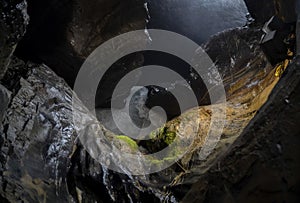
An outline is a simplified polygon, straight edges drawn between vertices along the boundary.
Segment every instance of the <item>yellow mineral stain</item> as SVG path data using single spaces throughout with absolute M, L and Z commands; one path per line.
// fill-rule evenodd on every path
M 24 188 L 32 189 L 35 190 L 39 198 L 40 197 L 42 198 L 40 200 L 40 198 L 38 199 L 42 202 L 46 203 L 47 194 L 43 188 L 43 185 L 41 180 L 39 179 L 33 179 L 30 175 L 26 173 L 21 179 L 22 184 L 23 182 Z M 30 197 L 31 195 L 32 199 L 34 199 L 36 198 L 36 194 L 29 193 Z

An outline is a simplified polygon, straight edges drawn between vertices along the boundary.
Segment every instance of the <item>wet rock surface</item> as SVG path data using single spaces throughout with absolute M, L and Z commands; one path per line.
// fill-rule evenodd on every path
M 0 126 L 1 136 L 1 192 L 1 196 L 11 202 L 23 201 L 24 202 L 65 202 L 80 201 L 85 202 L 96 201 L 100 202 L 121 201 L 129 202 L 129 200 L 156 199 L 148 194 L 139 191 L 131 184 L 132 180 L 127 176 L 114 173 L 104 168 L 90 157 L 78 141 L 72 115 L 72 98 L 73 92 L 64 81 L 52 72 L 47 66 L 29 63 L 25 69 L 31 69 L 19 80 L 19 89 L 13 97 L 9 107 L 5 109 L 4 118 Z M 19 69 L 10 64 L 8 76 Z M 8 91 L 1 87 L 1 93 Z
M 281 79 L 274 89 L 267 102 L 246 128 L 242 134 L 230 148 L 221 158 L 217 160 L 213 167 L 194 184 L 191 189 L 184 198 L 182 202 L 230 202 L 234 201 L 253 202 L 295 202 L 299 201 L 299 161 L 299 149 L 296 147 L 299 143 L 299 98 L 300 85 L 299 76 L 299 68 L 292 64 L 287 70 L 286 74 Z
M 149 20 L 147 24 L 147 28 L 152 29 L 161 29 L 175 32 L 187 37 L 200 45 L 205 43 L 214 35 L 227 29 L 244 26 L 247 22 L 246 16 L 248 12 L 244 1 L 240 0 L 221 0 L 223 1 L 215 0 L 200 0 L 202 1 L 194 0 L 187 1 L 173 0 L 174 1 L 167 0 L 162 2 L 158 0 L 147 0 L 147 5 L 149 16 Z M 205 98 L 207 90 L 205 85 L 199 75 L 191 72 L 188 64 L 174 56 L 163 53 L 144 52 L 145 64 L 143 65 L 159 65 L 170 68 L 180 74 L 191 86 L 191 87 L 198 99 L 198 106 L 210 104 L 210 98 Z M 157 87 L 149 87 L 149 93 L 147 103 L 147 107 L 150 108 L 157 106 L 162 106 L 167 113 L 168 121 L 178 116 L 187 109 L 180 109 L 176 99 L 170 92 L 165 90 L 162 88 L 157 91 Z M 169 86 L 176 86 L 177 89 L 182 89 L 182 92 L 186 92 L 184 85 L 180 84 L 181 80 L 176 83 L 172 82 Z
M 178 153 L 182 150 L 186 150 L 186 154 L 170 168 L 156 174 L 150 175 L 150 179 L 145 182 L 150 185 L 155 185 L 163 191 L 163 194 L 168 194 L 166 199 L 173 198 L 178 201 L 182 198 L 186 191 L 182 192 L 177 188 L 184 188 L 198 180 L 198 178 L 207 173 L 210 168 L 215 165 L 217 159 L 228 150 L 230 145 L 236 140 L 250 121 L 256 114 L 260 108 L 267 100 L 270 93 L 278 80 L 274 75 L 274 70 L 264 55 L 258 44 L 260 37 L 260 30 L 256 28 L 245 29 L 236 29 L 222 33 L 212 39 L 205 47 L 207 51 L 216 62 L 217 67 L 222 75 L 226 91 L 227 99 L 226 106 L 218 105 L 205 106 L 193 109 L 188 111 L 179 117 L 166 124 L 156 135 L 157 140 L 144 144 L 150 152 L 155 152 L 157 148 L 164 146 L 161 142 L 168 143 L 171 134 L 174 133 L 178 136 L 184 136 L 183 142 L 187 142 L 193 140 L 189 147 L 182 149 L 179 143 L 178 148 L 174 149 L 174 153 Z M 221 137 L 216 147 L 208 157 L 203 159 L 202 150 L 210 140 L 219 139 L 212 134 L 207 138 L 208 129 L 211 119 L 211 109 L 217 110 L 217 117 L 224 111 L 226 112 L 226 123 Z M 178 126 L 186 126 L 183 132 L 178 131 Z M 218 50 L 222 49 L 222 54 L 217 54 L 216 45 L 218 45 Z M 161 189 L 167 185 L 167 190 Z M 199 129 L 193 127 L 199 125 Z M 242 53 L 237 50 L 244 50 Z M 212 53 L 216 53 L 213 57 Z M 171 138 L 172 142 L 175 138 Z M 172 158 L 172 154 L 171 156 L 166 158 Z
M 206 196 L 205 190 L 210 187 L 206 185 L 199 187 L 195 184 L 195 192 L 198 196 L 185 197 L 186 193 L 190 195 L 189 188 L 194 182 L 201 181 L 203 177 L 209 176 L 209 171 L 219 167 L 218 163 L 219 157 L 231 150 L 231 144 L 237 142 L 236 140 L 250 121 L 256 114 L 263 119 L 266 116 L 257 112 L 263 104 L 267 101 L 268 97 L 278 80 L 275 76 L 273 68 L 268 62 L 258 44 L 260 37 L 260 30 L 256 28 L 249 29 L 245 28 L 228 31 L 217 36 L 209 43 L 205 46 L 208 52 L 214 53 L 215 42 L 220 46 L 221 42 L 228 42 L 221 45 L 222 50 L 229 50 L 233 52 L 225 56 L 220 54 L 212 57 L 213 59 L 218 61 L 218 67 L 225 67 L 222 71 L 227 92 L 228 102 L 226 109 L 227 113 L 227 123 L 220 141 L 216 149 L 210 157 L 204 161 L 199 161 L 198 153 L 202 146 L 205 133 L 208 127 L 210 107 L 202 107 L 190 111 L 178 118 L 170 122 L 162 128 L 163 130 L 156 134 L 157 140 L 149 144 L 139 143 L 140 146 L 144 146 L 148 151 L 152 152 L 168 143 L 168 139 L 175 139 L 168 136 L 175 132 L 179 122 L 185 126 L 195 126 L 201 122 L 201 127 L 200 133 L 189 152 L 179 161 L 171 167 L 158 173 L 150 175 L 145 178 L 137 178 L 141 185 L 145 185 L 148 190 L 155 191 L 155 195 L 168 202 L 177 201 L 181 199 L 185 202 L 197 202 L 202 198 L 207 201 L 218 202 L 218 199 L 199 195 L 199 188 L 203 190 Z M 242 172 L 244 168 L 244 164 L 238 164 L 228 164 L 229 169 L 236 171 L 238 177 L 242 179 L 249 174 Z M 185 135 L 185 139 L 194 139 L 188 136 L 192 134 L 193 128 L 188 128 Z M 212 179 L 212 188 L 219 187 L 219 182 Z M 243 163 L 252 163 L 252 157 L 250 154 Z M 264 152 L 258 152 L 258 154 L 268 153 L 265 148 L 261 147 Z M 255 135 L 249 143 L 256 142 Z M 246 59 L 239 54 L 250 55 Z M 294 74 L 290 74 L 289 77 L 299 77 Z M 92 139 L 96 139 L 100 133 L 97 133 Z M 241 187 L 237 180 L 235 187 Z M 279 91 L 277 85 L 274 91 Z M 283 95 L 279 96 L 272 99 L 278 99 Z M 116 156 L 111 159 L 119 160 Z M 246 149 L 246 153 L 253 154 Z M 244 52 L 238 53 L 242 48 Z M 277 108 L 275 105 L 270 108 Z M 137 163 L 136 168 L 140 167 Z M 247 199 L 243 196 L 242 200 Z M 233 153 L 239 154 L 239 151 Z M 276 197 L 272 195 L 271 199 Z M 230 177 L 231 172 L 227 175 Z M 286 80 L 292 81 L 290 78 Z M 196 122 L 199 118 L 200 122 Z M 229 161 L 232 158 L 228 157 Z M 245 165 L 246 168 L 250 165 Z M 269 128 L 267 126 L 264 130 Z M 236 70 L 231 72 L 230 70 Z
M 172 120 L 152 134 L 152 139 L 147 142 L 137 142 L 122 135 L 117 135 L 106 129 L 83 105 L 66 82 L 47 66 L 24 61 L 15 57 L 10 57 L 13 49 L 5 44 L 4 48 L 9 54 L 0 57 L 1 67 L 9 67 L 0 83 L 0 202 L 7 202 L 180 202 L 298 202 L 299 198 L 299 140 L 299 120 L 300 71 L 294 64 L 290 65 L 280 80 L 274 76 L 274 71 L 258 44 L 261 34 L 260 27 L 253 26 L 225 31 L 213 37 L 204 47 L 217 66 L 223 78 L 228 101 L 225 108 L 227 119 L 220 142 L 207 159 L 201 160 L 198 153 L 202 149 L 211 118 L 211 109 L 216 108 L 221 112 L 220 104 L 197 107 Z M 114 1 L 99 3 L 90 7 L 79 1 L 74 6 L 80 12 L 71 14 L 69 27 L 73 33 L 72 38 L 66 33 L 64 40 L 75 43 L 55 44 L 50 49 L 45 40 L 45 47 L 35 45 L 36 54 L 40 52 L 41 62 L 48 62 L 52 69 L 57 71 L 65 65 L 71 68 L 67 72 L 72 70 L 74 64 L 86 57 L 88 47 L 92 48 L 113 35 L 125 31 L 130 27 L 142 26 L 142 21 L 135 21 L 134 14 L 125 20 L 101 13 L 95 17 L 93 12 L 103 7 L 112 8 L 116 16 L 125 11 L 128 5 Z M 176 130 L 180 122 L 185 128 L 184 133 L 179 135 L 188 141 L 194 140 L 185 155 L 169 168 L 151 175 L 133 176 L 128 173 L 128 168 L 122 166 L 122 157 L 109 148 L 111 142 L 124 153 L 135 153 L 141 156 L 167 146 L 176 141 Z M 95 31 L 91 20 L 100 17 L 104 19 L 102 27 Z M 173 162 L 175 156 L 184 149 L 179 146 L 165 158 Z M 143 165 L 130 159 L 133 170 L 144 171 Z M 115 164 L 125 174 L 120 174 L 106 168 L 111 164 Z M 61 8 L 68 8 L 65 1 L 48 1 Z M 131 67 L 135 62 L 136 56 L 125 62 Z M 98 97 L 107 102 L 107 96 L 101 91 Z M 101 154 L 100 159 L 108 162 L 99 162 L 93 158 L 96 154 Z M 201 130 L 196 132 L 196 138 L 191 136 L 197 124 Z M 24 31 L 24 24 L 16 24 L 16 29 Z M 100 32 L 100 39 L 88 33 Z M 88 36 L 92 39 L 83 42 L 81 36 Z M 160 164 L 161 160 L 152 159 L 153 165 Z M 75 103 L 76 113 L 72 111 L 72 98 Z M 85 149 L 87 143 L 97 151 Z M 107 22 L 115 22 L 120 31 Z M 138 6 L 128 9 L 130 12 L 140 7 L 139 1 Z M 85 125 L 77 126 L 75 121 L 79 121 Z M 16 32 L 12 31 L 8 38 L 13 37 Z M 80 136 L 88 136 L 87 140 L 82 140 Z M 84 30 L 80 30 L 80 26 L 87 26 Z M 127 26 L 128 19 L 134 20 Z M 54 50 L 61 50 L 52 56 Z M 32 41 L 24 41 L 30 45 Z M 60 65 L 59 59 L 63 59 Z
M 70 158 L 76 136 L 70 117 L 65 115 L 71 115 L 71 110 L 68 104 L 71 100 L 72 93 L 70 88 L 66 85 L 64 81 L 56 76 L 45 66 L 41 66 L 33 64 L 27 64 L 27 68 L 31 70 L 26 75 L 26 77 L 20 79 L 20 87 L 13 97 L 8 109 L 6 109 L 4 118 L 1 124 L 1 192 L 5 198 L 12 202 L 18 201 L 33 202 L 51 202 L 55 201 L 66 202 L 70 197 L 67 192 L 66 176 L 70 165 Z

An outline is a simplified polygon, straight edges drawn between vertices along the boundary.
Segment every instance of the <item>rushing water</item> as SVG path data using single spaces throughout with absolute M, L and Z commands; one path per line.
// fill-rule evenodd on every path
M 31 199 L 38 193 L 37 198 L 53 200 L 56 196 L 50 194 L 60 194 L 64 198 L 68 197 L 65 192 L 67 183 L 70 194 L 80 202 L 111 202 L 159 202 L 179 202 L 188 193 L 189 185 L 197 181 L 215 162 L 217 157 L 223 154 L 243 130 L 266 100 L 278 80 L 259 46 L 260 31 L 253 27 L 249 29 L 237 29 L 221 33 L 208 43 L 205 48 L 211 55 L 224 79 L 228 104 L 226 108 L 227 118 L 221 139 L 212 155 L 206 160 L 200 159 L 201 149 L 206 138 L 211 118 L 211 107 L 219 107 L 210 105 L 192 109 L 182 116 L 167 123 L 151 141 L 147 143 L 124 140 L 124 136 L 116 136 L 124 133 L 115 126 L 110 110 L 98 109 L 99 123 L 79 101 L 79 105 L 73 105 L 79 109 L 75 114 L 71 110 L 71 89 L 64 85 L 59 85 L 62 81 L 53 73 L 43 66 L 33 69 L 29 77 L 20 81 L 21 88 L 13 100 L 8 114 L 4 124 L 9 127 L 7 131 L 8 136 L 3 136 L 5 143 L 9 143 L 10 150 L 4 145 L 2 152 L 13 152 L 12 156 L 3 157 L 7 161 L 3 175 L 5 182 L 5 190 L 13 192 L 9 195 L 21 194 L 20 201 L 27 198 Z M 243 2 L 239 0 L 198 0 L 179 0 L 149 0 L 147 7 L 149 11 L 149 21 L 148 28 L 159 28 L 171 30 L 187 36 L 200 44 L 208 40 L 210 36 L 226 29 L 244 25 L 246 21 L 245 16 L 247 11 Z M 195 133 L 195 138 L 191 145 L 186 149 L 187 153 L 183 158 L 167 169 L 148 176 L 132 176 L 120 161 L 122 156 L 111 148 L 107 141 L 114 142 L 121 152 L 125 153 L 129 151 L 139 154 L 136 160 L 122 160 L 129 163 L 134 170 L 144 171 L 149 169 L 140 164 L 139 158 L 143 157 L 143 153 L 150 154 L 173 142 L 171 137 L 175 134 L 180 136 L 176 128 L 180 125 L 185 128 L 182 133 L 183 143 L 188 142 Z M 146 118 L 149 113 L 145 104 L 149 97 L 154 97 L 154 104 L 165 103 L 167 107 L 174 106 L 174 102 L 161 89 L 133 87 L 126 103 L 131 109 L 130 116 L 141 127 L 150 120 Z M 145 55 L 146 63 L 169 66 L 179 72 L 193 84 L 197 86 L 198 82 L 190 72 L 190 67 L 172 56 L 150 53 Z M 85 149 L 80 145 L 74 145 L 77 132 L 79 137 L 88 136 L 87 144 L 92 144 Z M 118 118 L 125 126 L 128 118 L 126 109 L 117 109 Z M 182 149 L 176 147 L 163 160 L 172 160 Z M 184 87 L 183 81 L 167 81 L 170 88 Z M 111 164 L 117 166 L 126 174 L 117 174 L 106 168 Z M 153 120 L 166 119 L 161 115 L 155 115 Z M 74 120 L 83 122 L 83 125 L 74 126 Z M 154 166 L 162 160 L 151 159 Z M 103 128 L 102 124 L 114 132 L 112 133 Z M 131 131 L 126 135 L 136 133 Z M 201 187 L 197 192 L 202 193 Z M 91 159 L 90 155 L 97 160 Z
M 148 19 L 147 24 L 147 29 L 160 29 L 172 31 L 187 37 L 200 45 L 208 41 L 214 35 L 227 29 L 244 26 L 247 22 L 246 16 L 248 11 L 243 0 L 155 0 L 146 0 L 145 7 Z M 192 72 L 190 66 L 185 62 L 179 58 L 166 53 L 150 51 L 143 52 L 144 60 L 144 65 L 157 65 L 169 68 L 181 75 L 190 85 L 199 101 L 199 105 L 206 105 L 210 103 L 209 99 L 204 98 L 207 91 L 206 87 L 200 77 Z M 148 87 L 148 97 L 145 101 L 146 105 L 149 109 L 156 106 L 161 106 L 166 112 L 168 121 L 182 113 L 176 100 L 169 92 L 164 89 L 160 89 L 156 87 Z M 166 78 L 164 83 L 168 83 L 167 87 L 174 88 L 179 88 L 186 91 L 182 81 L 171 81 Z M 102 121 L 111 123 L 111 116 L 107 110 L 105 114 L 98 111 Z M 138 116 L 130 115 L 138 119 L 135 121 L 139 124 Z M 148 77 L 141 73 L 140 78 Z M 119 117 L 123 118 L 122 111 L 121 109 Z M 116 128 L 112 126 L 111 130 Z M 143 94 L 145 98 L 147 95 Z
M 209 39 L 213 35 L 226 29 L 242 26 L 246 24 L 247 8 L 243 0 L 162 0 L 147 0 L 148 4 L 147 5 L 149 12 L 149 18 L 148 28 L 158 28 L 173 31 L 186 36 L 198 43 L 201 44 Z
M 166 0 L 162 1 L 156 0 L 148 0 L 147 8 L 149 13 L 148 28 L 158 28 L 173 31 L 186 36 L 200 44 L 207 42 L 211 36 L 219 34 L 204 47 L 211 55 L 222 75 L 226 89 L 226 93 L 228 101 L 226 126 L 222 137 L 213 155 L 202 162 L 197 155 L 202 146 L 200 141 L 192 145 L 190 153 L 178 163 L 180 170 L 175 166 L 153 175 L 143 183 L 154 192 L 155 196 L 160 198 L 161 202 L 176 202 L 186 194 L 182 191 L 178 191 L 177 198 L 174 191 L 175 186 L 196 182 L 201 174 L 211 166 L 217 157 L 225 151 L 241 133 L 265 101 L 278 80 L 274 75 L 274 71 L 259 47 L 260 34 L 259 30 L 238 29 L 221 33 L 223 30 L 244 26 L 247 21 L 246 16 L 247 10 L 243 0 Z M 163 107 L 171 108 L 175 103 L 170 96 L 163 91 L 155 88 L 143 89 L 133 96 L 128 104 L 132 106 L 138 113 L 133 114 L 131 118 L 137 122 L 148 120 L 143 103 L 150 100 L 150 108 L 159 104 L 167 104 Z M 193 87 L 200 87 L 200 92 L 205 87 L 190 74 L 190 67 L 179 60 L 167 54 L 148 52 L 145 55 L 145 65 L 159 65 L 166 66 L 180 73 Z M 202 127 L 198 135 L 202 140 L 208 127 L 205 122 L 210 120 L 209 106 L 202 106 L 198 110 L 194 109 L 180 117 L 188 120 L 188 125 L 196 126 L 195 121 L 200 118 Z M 109 111 L 98 111 L 99 120 L 113 131 L 120 134 L 113 122 Z M 177 118 L 167 123 L 167 128 L 175 129 Z M 127 122 L 124 118 L 125 110 L 119 109 L 119 116 L 122 121 Z M 158 188 L 162 185 L 172 188 L 168 192 Z M 184 134 L 187 141 L 191 133 L 189 128 Z M 180 86 L 180 81 L 170 82 L 170 88 L 173 84 Z
M 147 0 L 147 4 L 145 6 L 148 12 L 148 19 L 147 29 L 162 29 L 172 31 L 187 37 L 200 45 L 206 42 L 214 35 L 227 29 L 244 26 L 247 22 L 246 16 L 248 11 L 243 0 L 191 0 L 187 1 L 183 0 L 167 0 L 163 1 L 157 0 Z M 206 87 L 200 77 L 193 72 L 188 64 L 178 58 L 168 54 L 159 52 L 144 52 L 145 61 L 144 65 L 158 65 L 170 68 L 180 74 L 191 86 L 198 100 L 199 105 L 205 105 L 210 103 L 209 99 L 204 98 L 207 91 Z M 149 97 L 146 103 L 149 108 L 156 106 L 162 106 L 166 111 L 168 119 L 171 119 L 181 114 L 178 104 L 173 96 L 164 90 L 156 91 L 150 88 Z M 184 91 L 186 91 L 184 87 L 180 85 L 181 81 L 165 81 L 169 83 L 170 88 L 176 82 L 176 88 L 180 88 Z
M 160 146 L 163 139 L 159 136 L 172 132 L 176 132 L 176 136 L 181 134 L 176 130 L 178 126 L 185 126 L 184 130 L 181 135 L 183 139 L 180 143 L 184 143 L 191 139 L 193 134 L 196 135 L 193 139 L 193 143 L 188 148 L 184 149 L 187 153 L 175 164 L 167 169 L 145 177 L 142 177 L 138 180 L 144 185 L 162 202 L 179 202 L 188 192 L 180 189 L 185 187 L 189 190 L 189 184 L 199 181 L 199 177 L 201 176 L 215 164 L 216 158 L 223 154 L 239 136 L 260 108 L 267 100 L 270 93 L 280 78 L 275 77 L 273 66 L 267 60 L 259 46 L 260 36 L 260 30 L 256 28 L 245 28 L 243 29 L 236 29 L 222 33 L 209 42 L 204 48 L 210 53 L 215 53 L 214 60 L 218 59 L 216 65 L 223 77 L 223 81 L 225 86 L 227 99 L 226 106 L 226 122 L 225 127 L 222 132 L 222 137 L 218 141 L 217 145 L 211 155 L 204 159 L 201 158 L 201 152 L 203 148 L 203 144 L 207 143 L 207 131 L 216 129 L 210 129 L 211 112 L 211 108 L 216 108 L 222 113 L 222 108 L 218 105 L 210 105 L 192 109 L 181 116 L 169 122 L 162 128 L 158 131 L 157 140 L 152 140 L 150 146 L 142 142 L 137 142 L 139 147 L 137 151 L 140 152 L 151 153 Z M 142 106 L 146 90 L 144 89 L 133 97 L 133 106 Z M 139 162 L 134 162 L 130 165 L 135 169 L 140 170 Z M 102 111 L 102 125 L 109 117 Z M 121 151 L 126 149 L 126 142 L 120 145 Z M 120 110 L 120 116 L 124 116 L 124 111 Z M 165 156 L 166 160 L 172 157 L 173 153 L 169 156 Z M 181 150 L 181 147 L 175 149 L 174 153 Z M 193 128 L 198 125 L 201 129 Z M 120 160 L 117 156 L 112 159 Z M 127 167 L 121 170 L 127 171 Z M 97 131 L 96 135 L 102 134 Z M 95 149 L 91 154 L 97 152 Z M 140 109 L 143 115 L 143 109 Z M 78 120 L 82 120 L 80 116 Z
M 148 16 L 148 20 L 147 29 L 162 29 L 172 31 L 178 33 L 187 37 L 199 44 L 205 43 L 212 36 L 227 29 L 244 26 L 246 23 L 247 8 L 243 0 L 163 0 L 147 0 L 145 6 Z M 139 112 L 144 111 L 148 113 L 147 107 L 150 108 L 157 106 L 161 106 L 165 111 L 169 120 L 183 113 L 179 108 L 177 101 L 169 92 L 164 89 L 159 89 L 156 87 L 148 87 L 149 91 L 144 89 L 144 93 L 134 94 L 132 100 L 136 100 L 143 94 L 143 102 L 146 102 L 146 107 L 143 105 L 137 105 L 131 102 L 131 108 L 130 116 L 138 126 L 144 125 L 144 122 L 148 123 L 148 119 L 144 116 L 140 116 Z M 206 99 L 202 99 L 206 94 L 207 90 L 200 77 L 195 77 L 191 71 L 190 66 L 180 59 L 169 54 L 158 52 L 148 52 L 143 53 L 145 60 L 144 65 L 158 65 L 167 67 L 179 73 L 191 86 L 195 94 L 199 100 L 199 105 L 205 105 L 210 102 Z M 101 121 L 106 124 L 108 128 L 116 133 L 120 133 L 114 123 L 110 110 L 98 110 L 98 116 Z M 180 88 L 184 90 L 186 87 L 181 86 L 182 81 L 168 81 L 166 78 L 166 82 L 170 88 Z M 125 108 L 118 110 L 120 119 L 124 118 L 126 105 Z M 145 92 L 148 92 L 148 99 Z M 141 78 L 146 77 L 141 74 Z M 166 116 L 162 113 L 162 117 Z

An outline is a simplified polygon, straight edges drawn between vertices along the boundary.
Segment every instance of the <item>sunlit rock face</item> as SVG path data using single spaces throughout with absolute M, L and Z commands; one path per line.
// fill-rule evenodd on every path
M 185 187 L 181 185 L 176 188 L 178 192 L 186 189 L 183 195 L 182 202 L 225 202 L 234 200 L 238 202 L 246 201 L 253 202 L 277 202 L 275 201 L 296 202 L 299 200 L 299 194 L 293 192 L 299 189 L 299 173 L 300 165 L 298 161 L 300 157 L 298 146 L 300 142 L 299 136 L 300 114 L 299 108 L 300 94 L 300 69 L 293 62 L 288 68 L 273 90 L 268 99 L 240 136 L 222 156 L 212 165 L 211 169 L 203 175 L 199 177 L 197 183 Z M 281 188 L 285 186 L 290 189 L 288 190 Z
M 224 106 L 220 104 L 205 106 L 193 109 L 186 112 L 182 115 L 166 124 L 161 132 L 157 134 L 157 140 L 151 143 L 152 147 L 146 144 L 146 148 L 155 151 L 155 146 L 159 146 L 159 143 L 165 138 L 167 134 L 173 132 L 177 133 L 179 125 L 189 126 L 185 132 L 180 132 L 179 136 L 185 136 L 184 140 L 194 140 L 188 149 L 176 148 L 177 151 L 187 150 L 186 155 L 172 167 L 161 173 L 155 174 L 153 180 L 162 180 L 161 184 L 162 186 L 167 184 L 172 187 L 178 185 L 191 183 L 197 180 L 197 176 L 202 174 L 210 168 L 214 162 L 216 158 L 223 154 L 228 148 L 239 136 L 264 103 L 267 101 L 269 95 L 278 81 L 275 76 L 273 68 L 267 60 L 259 46 L 259 42 L 261 33 L 258 28 L 235 29 L 221 33 L 213 38 L 209 43 L 205 45 L 205 48 L 215 62 L 223 78 L 227 97 L 227 102 Z M 213 138 L 207 137 L 212 116 L 212 109 L 216 109 L 220 114 L 225 113 L 226 115 L 225 126 L 220 140 L 210 156 L 206 159 L 201 161 L 201 150 L 206 141 L 210 139 L 217 139 L 217 137 Z M 169 176 L 163 176 L 166 172 Z M 195 128 L 199 124 L 199 129 Z M 213 131 L 218 129 L 210 129 Z M 190 136 L 197 135 L 194 137 Z

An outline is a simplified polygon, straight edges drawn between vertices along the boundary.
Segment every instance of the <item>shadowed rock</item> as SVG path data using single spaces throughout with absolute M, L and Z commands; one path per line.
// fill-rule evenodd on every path
M 263 0 L 259 1 L 253 0 L 245 0 L 245 2 L 249 11 L 251 15 L 256 21 L 257 23 L 262 24 L 269 20 L 274 14 L 275 16 L 275 3 L 274 5 L 275 0 Z
M 29 17 L 27 14 L 27 4 L 26 0 L 15 0 L 11 1 L 7 0 L 0 1 L 0 16 L 1 14 L 0 21 L 0 79 L 3 77 L 10 62 L 10 58 L 14 51 L 17 44 L 26 31 L 26 27 L 29 21 Z
M 8 107 L 10 100 L 11 94 L 5 87 L 0 84 L 0 121 L 1 123 L 5 112 Z
M 213 37 L 211 41 L 204 46 L 206 50 L 216 64 L 223 78 L 227 97 L 225 110 L 223 104 L 218 104 L 191 109 L 151 134 L 151 140 L 143 143 L 110 132 L 83 106 L 69 86 L 47 66 L 30 63 L 26 64 L 20 60 L 13 57 L 5 76 L 1 81 L 0 96 L 4 102 L 0 104 L 0 158 L 0 202 L 96 202 L 176 202 L 180 200 L 187 202 L 266 201 L 277 201 L 296 202 L 299 197 L 299 169 L 297 148 L 299 129 L 299 82 L 300 78 L 299 70 L 292 64 L 280 80 L 274 76 L 273 67 L 269 64 L 258 43 L 261 35 L 259 28 L 247 28 L 230 30 Z M 153 167 L 164 161 L 176 162 L 170 167 L 155 174 L 135 177 L 128 173 L 128 169 L 119 163 L 129 162 L 132 169 L 140 172 L 146 170 L 137 160 L 121 160 L 122 156 L 111 150 L 111 143 L 123 153 L 133 153 L 142 156 L 174 143 L 176 147 L 163 160 L 151 159 Z M 225 127 L 220 140 L 210 155 L 205 160 L 201 159 L 201 150 L 209 138 L 207 134 L 210 125 L 212 108 L 217 109 L 217 114 L 226 112 Z M 124 174 L 114 173 L 105 167 L 111 164 L 119 168 Z M 178 135 L 183 141 L 192 142 L 186 149 L 175 140 Z M 188 151 L 180 160 L 175 160 L 178 153 Z M 77 136 L 87 136 L 86 143 L 81 143 Z M 77 112 L 72 112 L 72 95 L 76 105 Z M 76 125 L 75 121 L 83 122 L 84 126 Z M 179 134 L 177 130 L 180 125 L 184 128 Z M 85 149 L 88 144 L 96 150 Z M 82 48 L 76 47 L 77 53 L 82 52 Z M 91 157 L 101 158 L 100 163 Z M 8 94 L 10 90 L 11 94 L 10 100 Z
M 147 176 L 138 180 L 143 185 L 145 185 L 157 194 L 161 195 L 167 202 L 169 198 L 177 198 L 171 194 L 173 189 L 182 185 L 188 185 L 195 182 L 213 166 L 218 158 L 229 149 L 230 145 L 237 139 L 261 107 L 267 100 L 269 95 L 278 81 L 275 76 L 273 68 L 268 62 L 259 46 L 260 33 L 259 29 L 254 28 L 248 29 L 237 29 L 225 32 L 215 37 L 205 46 L 208 52 L 213 51 L 216 42 L 222 50 L 222 54 L 212 57 L 217 63 L 224 80 L 228 100 L 224 109 L 222 104 L 202 107 L 190 110 L 185 113 L 181 116 L 171 121 L 151 135 L 152 140 L 147 142 L 140 142 L 139 145 L 144 150 L 135 152 L 142 157 L 144 153 L 152 153 L 175 142 L 175 148 L 161 160 L 150 159 L 154 167 L 161 164 L 165 161 L 175 161 L 178 154 L 186 152 L 184 156 L 172 166 L 160 172 Z M 89 146 L 88 151 L 102 163 L 107 163 L 107 159 L 113 165 L 118 163 L 117 167 L 126 173 L 129 169 L 138 173 L 143 172 L 143 165 L 130 159 L 122 160 L 122 158 L 117 152 L 107 153 L 109 150 L 109 144 L 104 142 L 100 143 L 96 141 L 105 137 L 110 141 L 114 140 L 114 135 L 103 129 L 99 123 L 95 122 L 93 116 L 88 116 L 87 110 L 80 110 L 76 120 L 83 123 L 80 129 L 81 135 L 86 137 L 84 143 Z M 219 112 L 226 111 L 226 116 L 225 127 L 220 140 L 215 148 L 209 156 L 203 160 L 201 157 L 201 150 L 209 140 L 215 140 L 219 137 L 207 137 L 207 133 L 210 125 L 212 107 Z M 124 143 L 118 146 L 121 151 L 128 152 L 128 148 Z M 182 147 L 180 143 L 192 142 L 187 148 Z M 130 166 L 121 165 L 124 161 L 132 163 Z M 179 126 L 183 127 L 185 131 L 178 131 Z M 181 142 L 176 140 L 176 136 L 181 138 Z M 246 60 L 243 56 L 249 56 Z M 100 158 L 96 155 L 101 153 Z M 244 52 L 237 52 L 242 49 Z M 219 129 L 210 129 L 216 131 Z M 195 126 L 199 125 L 199 129 Z
M 126 1 L 114 0 L 93 0 L 89 1 L 81 0 L 72 1 L 68 0 L 52 0 L 48 1 L 28 0 L 28 12 L 31 18 L 27 33 L 19 44 L 15 54 L 25 61 L 32 61 L 38 63 L 43 63 L 50 67 L 57 74 L 64 79 L 72 88 L 78 72 L 85 59 L 99 46 L 106 41 L 118 35 L 126 32 L 145 28 L 146 22 L 146 12 L 144 6 L 144 1 L 130 0 Z M 114 87 L 120 79 L 130 71 L 142 65 L 143 61 L 143 57 L 139 54 L 134 54 L 118 61 L 112 66 L 99 85 L 99 89 L 97 95 L 96 106 L 103 107 L 110 107 L 112 91 Z
M 17 85 L 5 83 L 8 87 L 17 88 L 4 115 L 4 119 L 1 125 L 1 186 L 1 196 L 13 202 L 20 199 L 26 202 L 53 201 L 67 202 L 72 199 L 80 201 L 118 201 L 125 197 L 139 201 L 145 198 L 158 201 L 157 197 L 166 201 L 173 199 L 179 200 L 183 193 L 176 193 L 176 187 L 187 186 L 198 181 L 209 170 L 215 165 L 216 160 L 226 152 L 267 99 L 274 86 L 278 80 L 258 45 L 260 33 L 259 29 L 254 28 L 233 29 L 215 37 L 204 47 L 215 61 L 223 77 L 228 100 L 225 109 L 220 108 L 220 104 L 192 109 L 166 124 L 162 129 L 152 134 L 152 140 L 147 143 L 139 143 L 132 145 L 133 141 L 127 140 L 113 134 L 98 122 L 81 103 L 75 98 L 77 111 L 72 113 L 72 91 L 63 80 L 56 76 L 48 67 L 31 64 L 25 65 L 30 71 L 22 74 Z M 124 153 L 136 153 L 141 156 L 145 153 L 151 153 L 161 147 L 176 142 L 176 136 L 180 136 L 184 140 L 193 142 L 186 148 L 181 148 L 180 144 L 162 160 L 150 160 L 155 166 L 163 162 L 176 160 L 177 154 L 186 151 L 185 156 L 169 168 L 152 175 L 133 177 L 128 174 L 128 168 L 121 165 L 122 161 L 132 162 L 130 170 L 143 171 L 143 166 L 132 160 L 124 160 L 110 148 L 111 142 Z M 201 160 L 199 153 L 206 142 L 208 129 L 211 118 L 211 108 L 219 109 L 218 112 L 226 111 L 227 118 L 224 131 L 218 144 L 207 159 Z M 87 136 L 85 146 L 91 146 L 88 150 L 92 157 L 100 153 L 100 163 L 89 156 L 77 138 L 79 136 Z M 106 164 L 113 164 L 127 175 L 118 174 L 106 169 Z M 14 76 L 14 63 L 6 77 Z M 177 133 L 179 124 L 184 127 L 184 131 Z M 79 121 L 85 125 L 74 125 L 73 121 Z M 99 188 L 103 193 L 99 195 L 95 188 Z M 200 124 L 199 130 L 194 131 L 194 127 Z M 216 47 L 221 48 L 222 52 L 218 54 Z

